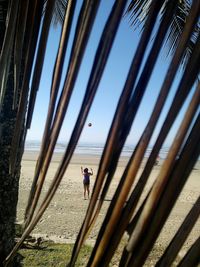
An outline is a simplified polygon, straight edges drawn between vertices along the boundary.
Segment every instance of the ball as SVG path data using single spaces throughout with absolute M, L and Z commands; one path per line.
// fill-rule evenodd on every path
M 92 123 L 88 123 L 88 127 L 91 127 L 92 125 Z

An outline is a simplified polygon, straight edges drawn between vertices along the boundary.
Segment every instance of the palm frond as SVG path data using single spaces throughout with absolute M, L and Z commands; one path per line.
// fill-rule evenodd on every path
M 64 118 L 64 114 L 67 110 L 75 81 L 78 74 L 78 69 L 79 69 L 84 52 L 85 47 L 87 43 L 89 35 L 87 36 L 82 33 L 86 30 L 89 34 L 90 33 L 99 4 L 99 3 L 96 4 L 94 0 L 88 3 L 88 1 L 84 1 L 80 14 L 79 19 L 77 24 L 77 28 L 74 40 L 74 42 L 71 54 L 71 59 L 68 68 L 66 77 L 61 95 L 59 99 L 59 103 L 55 115 L 54 121 L 52 122 L 51 129 L 49 129 L 49 133 L 47 137 L 51 139 L 48 143 L 48 147 L 44 146 L 45 152 L 45 159 L 42 163 L 41 168 L 45 168 L 43 174 L 38 178 L 40 182 L 35 193 L 35 195 L 32 201 L 32 205 L 30 209 L 30 213 L 29 217 L 32 217 L 41 192 L 44 181 L 45 180 L 46 172 L 48 169 L 55 145 L 56 145 L 57 140 L 61 125 Z M 62 107 L 64 103 L 65 108 Z M 59 121 L 58 125 L 56 122 Z M 55 110 L 57 108 L 54 106 Z
M 181 60 L 181 57 L 185 48 L 189 35 L 186 31 L 182 37 L 182 38 L 178 48 L 168 71 L 167 79 L 163 83 L 160 94 L 151 117 L 141 138 L 131 158 L 126 170 L 123 175 L 119 185 L 116 191 L 105 219 L 105 225 L 107 225 L 109 217 L 115 205 L 119 195 L 122 190 L 123 183 L 124 183 L 127 176 L 128 170 L 132 164 L 132 166 L 136 166 L 135 157 L 135 153 L 140 150 L 140 154 L 144 149 L 144 145 L 146 148 L 156 123 L 158 121 L 159 115 L 168 95 L 171 85 L 176 73 L 177 68 Z M 140 197 L 148 178 L 149 171 L 146 170 L 142 175 L 140 179 L 132 193 L 126 205 L 123 210 L 122 214 L 120 218 L 120 227 L 118 227 L 118 235 L 113 235 L 109 244 L 109 248 L 104 255 L 104 260 L 109 262 L 125 230 L 130 218 L 131 218 Z M 156 146 L 157 151 L 154 150 L 154 155 L 151 156 L 151 160 L 147 167 L 149 170 L 153 168 L 156 156 L 159 152 L 159 148 L 160 147 Z M 192 29 L 192 25 L 195 18 L 195 14 L 191 13 L 190 18 L 190 29 Z M 136 224 L 133 221 L 129 228 Z M 198 104 L 197 94 L 195 98 Z M 99 235 L 100 237 L 102 234 L 102 230 Z M 193 11 L 196 12 L 195 6 Z M 130 176 L 133 176 L 133 172 L 132 172 Z
M 186 0 L 182 0 L 184 1 L 177 1 L 177 5 L 175 9 L 173 11 L 173 19 L 170 25 L 166 39 L 166 43 L 165 43 L 168 48 L 167 52 L 167 56 L 171 55 L 172 56 L 179 43 L 180 37 L 182 34 L 187 20 L 188 14 L 192 4 L 192 1 Z M 132 0 L 127 9 L 126 13 L 131 15 L 130 16 L 132 21 L 132 24 L 137 25 L 143 25 L 146 17 L 149 11 L 149 7 L 151 4 L 152 0 L 140 1 L 142 0 L 135 0 L 137 1 Z M 198 35 L 200 32 L 200 27 L 199 22 L 198 22 L 193 31 L 189 43 L 188 41 L 188 46 L 186 47 L 184 55 L 183 54 L 182 64 L 185 65 L 189 58 L 191 54 Z M 160 14 L 161 19 L 162 18 L 166 5 L 168 1 L 166 0 L 163 6 L 163 10 Z
M 200 236 L 193 244 L 185 256 L 182 260 L 179 265 L 179 267 L 186 267 L 190 265 L 193 266 L 198 266 L 199 264 L 199 259 L 200 243 Z
M 62 24 L 64 20 L 66 8 L 69 0 L 56 0 L 55 3 L 54 10 L 52 18 L 52 21 L 55 27 L 58 23 L 61 23 Z M 44 0 L 44 4 L 43 13 L 45 13 L 46 8 L 48 0 Z
M 166 43 L 166 44 L 169 48 L 169 50 L 168 54 L 169 54 L 173 55 L 175 50 L 177 47 L 179 41 L 184 29 L 186 22 L 188 18 L 188 14 L 191 7 L 191 1 L 179 1 L 176 9 L 173 15 L 174 18 L 170 26 L 170 28 L 168 32 L 168 37 Z M 197 24 L 193 31 L 190 39 L 184 53 L 182 61 L 183 64 L 188 61 L 189 58 L 192 52 L 197 39 L 198 34 L 200 33 L 200 29 L 199 24 Z
M 55 24 L 59 23 L 57 22 L 63 23 L 65 14 L 66 7 L 68 3 L 68 0 L 57 0 L 55 3 L 55 8 L 53 18 L 53 23 Z
M 47 144 L 46 140 L 50 133 L 51 126 L 53 118 L 54 111 L 58 93 L 58 88 L 59 90 L 61 76 L 63 68 L 63 64 L 66 52 L 68 41 L 71 25 L 74 12 L 75 6 L 74 2 L 70 2 L 70 3 L 67 7 L 66 13 L 63 25 L 63 27 L 60 40 L 60 44 L 54 69 L 54 73 L 52 78 L 51 93 L 50 101 L 49 105 L 47 118 L 44 131 L 43 138 L 40 155 L 35 173 L 34 178 L 31 189 L 29 198 L 26 209 L 25 215 L 25 219 L 28 223 L 28 213 L 30 213 L 30 208 L 32 201 L 33 196 L 35 192 L 37 182 L 39 174 L 40 169 L 46 152 L 46 148 Z M 30 105 L 27 117 L 27 128 L 30 126 L 31 122 L 34 104 L 32 108 L 31 105 Z
M 152 1 L 150 0 L 145 0 L 143 1 L 138 0 L 134 1 L 131 1 L 131 2 L 128 7 L 126 13 L 131 13 L 132 24 L 137 24 L 140 20 L 140 22 L 144 22 L 145 18 L 149 11 L 149 8 Z
M 178 231 L 158 262 L 157 263 L 156 267 L 169 266 L 170 266 L 178 253 L 178 252 L 184 243 L 190 232 L 196 221 L 199 217 L 200 213 L 200 197 L 199 197 L 194 205 L 191 209 L 181 226 Z

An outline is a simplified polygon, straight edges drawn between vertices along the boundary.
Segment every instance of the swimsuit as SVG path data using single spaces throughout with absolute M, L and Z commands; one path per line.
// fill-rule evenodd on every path
M 89 185 L 90 183 L 90 178 L 88 174 L 84 174 L 83 179 L 83 184 L 85 185 Z

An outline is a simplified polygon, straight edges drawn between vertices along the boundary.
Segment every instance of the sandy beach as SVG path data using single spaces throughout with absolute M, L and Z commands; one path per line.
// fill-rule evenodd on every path
M 80 166 L 93 168 L 94 174 L 91 178 L 91 191 L 95 181 L 98 165 L 100 159 L 99 156 L 83 155 L 74 155 L 57 192 L 53 200 L 42 218 L 32 233 L 38 235 L 55 240 L 59 242 L 74 242 L 78 233 L 79 229 L 82 224 L 89 201 L 83 199 L 83 193 L 82 176 L 80 170 Z M 198 197 L 200 190 L 200 165 L 198 161 L 188 180 L 160 236 L 157 241 L 155 248 L 159 257 L 159 254 L 170 241 L 186 215 L 189 211 Z M 25 152 L 23 157 L 20 184 L 20 191 L 18 205 L 18 221 L 22 221 L 28 196 L 32 181 L 37 157 L 37 152 Z M 128 158 L 124 157 L 120 159 L 117 170 L 115 174 L 108 193 L 96 224 L 88 239 L 88 243 L 94 244 L 99 228 L 105 215 L 114 191 L 117 186 L 122 173 L 126 165 Z M 57 152 L 53 157 L 44 186 L 42 197 L 44 196 L 55 173 L 62 155 Z M 200 229 L 200 220 L 198 220 L 190 235 L 185 243 L 182 251 L 184 252 L 199 235 Z M 144 197 L 159 172 L 162 161 L 153 170 L 148 184 L 144 191 Z M 141 165 L 140 171 L 142 170 L 143 164 Z M 150 263 L 146 266 L 151 266 Z M 153 264 L 152 259 L 151 264 Z

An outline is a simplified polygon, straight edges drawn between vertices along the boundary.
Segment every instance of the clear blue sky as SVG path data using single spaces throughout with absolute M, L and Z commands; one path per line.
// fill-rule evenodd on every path
M 135 29 L 131 26 L 128 15 L 122 19 L 114 44 L 113 48 L 111 53 L 94 101 L 81 137 L 80 142 L 97 142 L 104 143 L 115 111 L 116 106 L 124 84 L 132 58 L 139 41 L 141 33 L 139 29 Z M 60 141 L 68 142 L 72 130 L 83 98 L 90 72 L 98 43 L 100 37 L 107 17 L 114 1 L 102 1 L 98 13 L 84 57 L 79 74 L 66 116 L 59 138 Z M 57 51 L 61 28 L 60 24 L 55 27 L 51 27 L 43 71 L 36 103 L 34 115 L 31 128 L 28 132 L 27 140 L 41 140 L 45 123 L 50 92 L 51 80 L 51 76 Z M 151 79 L 148 85 L 148 89 L 146 93 L 128 139 L 127 143 L 132 144 L 136 143 L 144 128 L 148 120 L 168 67 L 169 60 L 163 50 L 161 53 Z M 169 96 L 168 104 L 165 107 L 152 140 L 154 140 L 169 107 L 169 103 L 175 91 L 174 88 Z M 183 115 L 183 112 L 179 117 L 168 138 L 167 144 L 170 143 L 179 124 L 180 119 Z M 65 76 L 69 54 L 73 36 L 71 36 L 65 62 L 65 66 L 62 79 L 62 85 Z M 78 5 L 76 10 L 77 15 L 82 1 L 78 1 Z M 173 86 L 175 89 L 178 82 L 178 76 Z M 92 127 L 86 126 L 90 122 L 92 123 Z

